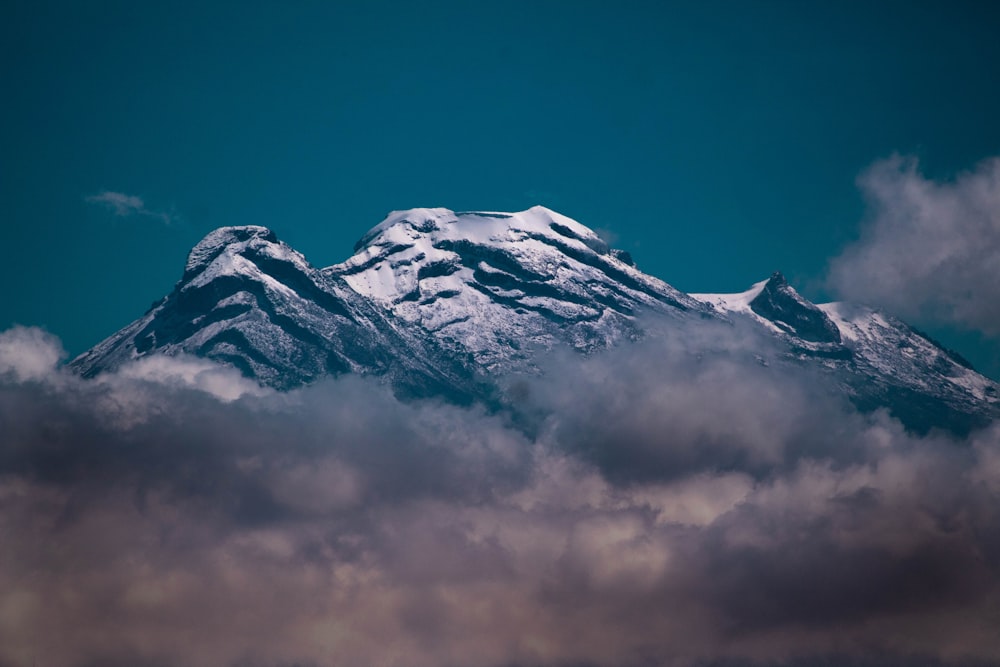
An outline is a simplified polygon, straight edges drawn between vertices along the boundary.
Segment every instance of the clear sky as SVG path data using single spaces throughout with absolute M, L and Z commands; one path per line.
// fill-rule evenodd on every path
M 866 208 L 855 179 L 871 165 L 895 153 L 917 157 L 927 178 L 947 179 L 1000 152 L 1000 4 L 985 2 L 506 2 L 304 2 L 288 3 L 6 2 L 0 27 L 0 241 L 5 251 L 0 267 L 0 329 L 15 323 L 45 326 L 75 355 L 137 317 L 179 279 L 186 253 L 206 232 L 221 225 L 265 224 L 320 266 L 344 260 L 359 237 L 392 209 L 439 205 L 453 209 L 519 210 L 541 203 L 611 236 L 616 246 L 629 250 L 641 268 L 686 291 L 738 291 L 780 269 L 811 298 L 823 298 L 828 261 L 856 236 Z M 995 346 L 943 329 L 934 331 L 995 377 L 1000 369 Z

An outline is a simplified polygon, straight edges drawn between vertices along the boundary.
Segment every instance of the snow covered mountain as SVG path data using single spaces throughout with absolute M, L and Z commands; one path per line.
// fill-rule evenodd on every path
M 536 207 L 518 213 L 456 212 L 441 208 L 396 211 L 362 237 L 348 261 L 319 270 L 264 227 L 227 227 L 212 232 L 192 249 L 182 277 L 173 290 L 139 319 L 71 362 L 71 366 L 88 378 L 144 355 L 188 353 L 230 364 L 264 384 L 284 390 L 330 375 L 357 373 L 385 377 L 401 394 L 467 400 L 486 398 L 493 392 L 488 378 L 510 371 L 532 371 L 540 354 L 562 345 L 586 353 L 643 336 L 640 314 L 655 313 L 662 322 L 745 319 L 779 340 L 789 361 L 817 367 L 832 374 L 856 404 L 867 410 L 886 406 L 909 425 L 922 431 L 935 425 L 963 431 L 1000 412 L 997 385 L 974 371 L 962 359 L 903 323 L 878 311 L 840 303 L 815 305 L 803 298 L 778 273 L 741 294 L 686 294 L 636 268 L 627 254 L 610 248 L 591 229 L 546 208 Z
M 356 246 L 356 254 L 345 262 L 324 270 L 325 275 L 343 278 L 356 292 L 379 304 L 399 320 L 424 331 L 452 354 L 473 358 L 478 367 L 491 372 L 512 370 L 541 350 L 563 343 L 585 352 L 639 336 L 633 319 L 637 311 L 649 310 L 677 317 L 709 311 L 704 304 L 635 268 L 627 254 L 611 249 L 591 230 L 573 220 L 538 205 L 521 213 L 453 212 L 444 208 L 397 211 L 366 234 Z
M 159 301 L 142 317 L 71 362 L 72 366 L 87 378 L 119 366 L 126 361 L 154 353 L 170 354 L 186 353 L 230 364 L 266 385 L 285 390 L 327 376 L 349 372 L 388 375 L 397 387 L 420 394 L 443 392 L 465 387 L 467 372 L 456 373 L 440 364 L 432 342 L 410 328 L 402 327 L 381 308 L 356 292 L 337 276 L 314 269 L 302 255 L 277 239 L 273 232 L 261 226 L 224 227 L 211 232 L 191 250 L 182 278 L 171 293 Z

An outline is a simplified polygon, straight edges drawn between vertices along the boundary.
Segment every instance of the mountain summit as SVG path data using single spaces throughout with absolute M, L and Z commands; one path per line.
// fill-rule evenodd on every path
M 640 272 L 584 225 L 541 206 L 517 213 L 475 212 L 457 213 L 444 208 L 395 211 L 358 241 L 355 255 L 345 262 L 324 270 L 325 275 L 342 278 L 353 290 L 385 308 L 395 318 L 421 330 L 447 350 L 463 357 L 471 355 L 478 367 L 493 372 L 513 369 L 540 350 L 564 343 L 585 352 L 638 336 L 633 316 L 642 309 L 678 316 L 708 310 L 703 304 L 659 280 Z
M 224 227 L 208 234 L 189 254 L 183 275 L 170 294 L 159 301 L 142 317 L 71 362 L 72 366 L 88 378 L 144 355 L 186 353 L 229 364 L 262 383 L 280 389 L 290 389 L 326 376 L 352 372 L 387 376 L 399 387 L 413 388 L 420 393 L 461 386 L 462 378 L 442 372 L 430 358 L 436 358 L 428 341 L 408 329 L 401 330 L 381 307 L 354 291 L 338 276 L 317 270 L 267 228 L 257 226 Z
M 838 328 L 822 310 L 799 295 L 787 282 L 781 272 L 775 272 L 765 283 L 757 295 L 749 303 L 749 307 L 755 313 L 782 328 L 787 332 L 803 340 L 819 343 L 841 343 L 841 338 Z
M 997 414 L 997 385 L 970 368 L 963 360 L 900 321 L 878 311 L 841 303 L 815 305 L 797 293 L 779 272 L 738 294 L 686 294 L 637 269 L 627 254 L 611 248 L 587 226 L 538 205 L 521 213 L 457 212 L 442 208 L 421 208 L 393 212 L 358 241 L 354 255 L 342 263 L 319 270 L 267 228 L 257 226 L 225 227 L 211 232 L 191 250 L 180 282 L 142 317 L 71 362 L 72 367 L 88 378 L 145 355 L 186 353 L 230 364 L 263 384 L 286 390 L 331 375 L 354 373 L 384 377 L 403 395 L 472 400 L 491 394 L 490 378 L 509 372 L 534 372 L 543 353 L 561 346 L 586 354 L 644 336 L 644 313 L 666 326 L 674 323 L 746 321 L 784 348 L 783 363 L 805 364 L 834 377 L 853 402 L 865 409 L 888 408 L 912 428 L 966 430 Z

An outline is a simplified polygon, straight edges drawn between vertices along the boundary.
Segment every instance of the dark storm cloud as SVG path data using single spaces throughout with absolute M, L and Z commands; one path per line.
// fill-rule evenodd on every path
M 59 343 L 33 329 L 16 329 L 0 335 L 0 625 L 0 665 L 229 665 L 233 664 L 440 665 L 670 665 L 827 664 L 833 657 L 862 664 L 959 664 L 1000 659 L 1000 430 L 991 427 L 961 442 L 942 435 L 916 439 L 884 414 L 858 415 L 840 401 L 821 376 L 806 374 L 750 339 L 738 325 L 676 327 L 589 359 L 554 357 L 545 377 L 510 380 L 517 414 L 507 417 L 433 402 L 401 403 L 374 381 L 348 377 L 282 395 L 262 389 L 229 370 L 194 359 L 148 359 L 97 380 L 83 381 L 58 369 Z
M 997 336 L 1000 332 L 1000 283 L 996 280 L 1000 259 L 1000 159 L 992 158 L 949 181 L 937 182 L 923 176 L 915 159 L 896 156 L 873 165 L 858 180 L 870 204 L 870 217 L 863 226 L 860 239 L 831 262 L 829 284 L 846 299 L 872 303 L 907 318 L 928 318 Z

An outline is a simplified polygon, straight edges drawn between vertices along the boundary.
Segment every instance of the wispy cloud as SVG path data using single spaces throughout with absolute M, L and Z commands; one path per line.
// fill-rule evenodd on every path
M 86 202 L 102 206 L 110 210 L 118 217 L 127 217 L 138 216 L 156 219 L 166 224 L 173 222 L 173 216 L 167 212 L 148 208 L 141 197 L 113 191 L 103 191 L 98 194 L 85 197 Z

